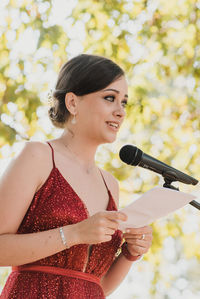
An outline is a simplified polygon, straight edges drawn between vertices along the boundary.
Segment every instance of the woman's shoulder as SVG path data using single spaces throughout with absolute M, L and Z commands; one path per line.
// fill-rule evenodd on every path
M 48 143 L 47 142 L 31 141 L 26 141 L 23 145 L 20 152 L 15 157 L 16 162 L 17 163 L 13 162 L 26 172 L 30 179 L 34 180 L 34 177 L 36 177 L 38 183 L 37 184 L 36 191 L 42 186 L 49 174 L 52 169 L 53 164 L 52 161 L 52 154 L 51 149 Z
M 45 142 L 33 141 L 25 141 L 18 152 L 15 157 L 13 163 L 19 165 L 25 169 L 30 168 L 28 169 L 32 169 L 35 171 L 40 170 L 39 172 L 41 175 L 44 171 L 44 176 L 46 175 L 46 171 L 50 171 L 49 170 L 45 170 L 45 168 L 50 169 L 52 166 L 51 150 L 49 145 Z
M 14 157 L 10 162 L 8 166 L 5 170 L 1 177 L 0 184 L 0 211 L 2 210 L 4 214 L 3 219 L 13 219 L 8 223 L 5 221 L 0 221 L 0 226 L 1 228 L 0 233 L 12 232 L 16 232 L 28 208 L 35 193 L 40 187 L 43 183 L 52 167 L 51 159 L 48 154 L 48 145 L 44 144 L 41 142 L 34 142 L 24 142 L 19 150 Z
M 31 161 L 35 163 L 39 163 L 42 161 L 47 161 L 48 158 L 49 160 L 49 155 L 51 151 L 51 150 L 47 142 L 31 141 L 25 141 L 20 148 L 16 155 L 16 159 L 23 159 L 25 162 L 27 158 L 28 159 L 30 164 L 31 162 Z
M 22 149 L 22 152 L 29 153 L 31 156 L 31 154 L 40 155 L 45 155 L 49 150 L 49 144 L 48 146 L 47 142 L 34 141 L 28 141 L 24 142 Z
M 119 202 L 119 185 L 117 179 L 109 172 L 105 170 L 100 169 L 102 170 L 101 171 L 105 180 L 106 184 L 112 195 L 114 199 L 117 206 L 118 208 Z

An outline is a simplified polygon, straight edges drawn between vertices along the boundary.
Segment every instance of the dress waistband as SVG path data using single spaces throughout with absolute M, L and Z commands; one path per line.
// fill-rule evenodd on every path
M 69 277 L 82 279 L 88 281 L 93 282 L 101 286 L 100 283 L 100 278 L 92 274 L 74 270 L 61 268 L 57 267 L 49 266 L 44 266 L 35 265 L 31 266 L 16 266 L 11 268 L 13 269 L 11 270 L 20 272 L 23 271 L 36 271 L 48 273 L 52 274 L 61 275 Z

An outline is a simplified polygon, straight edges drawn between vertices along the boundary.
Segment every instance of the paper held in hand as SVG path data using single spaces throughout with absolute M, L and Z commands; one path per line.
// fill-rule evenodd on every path
M 150 190 L 145 193 L 140 197 L 130 204 L 124 208 L 119 210 L 123 212 L 128 216 L 128 220 L 126 222 L 122 221 L 119 221 L 119 229 L 123 231 L 125 228 L 129 228 L 133 227 L 136 228 L 151 224 L 154 221 L 162 217 L 166 216 L 170 213 L 175 211 L 181 208 L 196 198 L 196 196 L 178 191 L 161 187 L 157 187 Z

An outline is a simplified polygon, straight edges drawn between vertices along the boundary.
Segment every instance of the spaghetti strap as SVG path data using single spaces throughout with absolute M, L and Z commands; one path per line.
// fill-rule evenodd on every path
M 110 191 L 105 180 L 101 170 L 98 168 L 103 180 L 105 185 L 108 192 L 110 192 Z
M 57 167 L 55 166 L 54 155 L 54 151 L 52 145 L 48 142 L 46 143 L 50 146 L 52 153 L 52 158 L 53 168 Z

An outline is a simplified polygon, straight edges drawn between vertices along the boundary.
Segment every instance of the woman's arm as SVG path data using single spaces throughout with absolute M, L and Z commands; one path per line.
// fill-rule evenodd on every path
M 66 249 L 63 243 L 59 232 L 59 228 L 41 232 L 25 234 L 17 234 L 17 231 L 30 205 L 36 191 L 41 187 L 48 176 L 52 168 L 51 152 L 49 146 L 38 142 L 28 142 L 20 154 L 14 159 L 5 172 L 0 181 L 0 266 L 15 266 L 33 262 L 52 255 Z M 79 244 L 91 244 L 105 242 L 111 240 L 113 234 L 117 227 L 117 223 L 112 220 L 125 220 L 125 216 L 121 213 L 112 211 L 106 211 L 97 213 L 91 217 L 75 224 L 64 226 L 63 230 L 69 247 Z
M 133 263 L 134 262 L 130 261 L 121 253 L 115 260 L 108 271 L 102 279 L 101 282 L 102 287 L 106 296 L 110 295 L 121 283 L 124 279 L 128 273 Z M 145 227 L 136 229 L 131 228 L 129 232 L 122 235 L 127 243 L 127 248 L 131 255 L 135 256 L 142 255 L 147 252 L 151 245 L 152 239 L 152 232 L 150 227 Z M 109 187 L 118 207 L 119 201 L 119 189 L 117 181 L 107 173 L 106 175 Z M 142 237 L 143 233 L 146 236 L 146 240 L 143 240 Z
M 47 145 L 37 142 L 27 142 L 19 155 L 14 159 L 12 161 L 0 180 L 0 266 L 11 266 L 29 263 L 56 253 L 64 249 L 64 246 L 60 237 L 58 228 L 47 231 L 22 235 L 23 234 L 16 234 L 19 226 L 31 202 L 34 195 L 50 172 L 52 167 L 51 153 Z M 70 232 L 70 227 L 65 228 L 66 235 L 69 235 L 70 240 L 74 237 Z
M 128 273 L 131 267 L 133 262 L 128 260 L 125 256 L 121 253 L 118 258 L 115 259 L 115 260 L 106 274 L 103 278 L 101 282 L 102 287 L 106 296 L 112 293 L 120 284 L 124 279 Z M 146 253 L 149 249 L 151 245 L 152 239 L 152 231 L 150 227 L 146 226 L 147 227 L 139 228 L 131 228 L 129 233 L 125 233 L 124 236 L 126 243 L 127 241 L 127 246 L 129 253 L 133 256 L 140 256 Z M 141 239 L 143 234 L 145 235 L 145 240 Z
M 16 266 L 25 264 L 33 262 L 52 255 L 66 249 L 63 243 L 58 228 L 47 231 L 27 234 L 0 234 L 0 266 Z M 74 235 L 71 226 L 64 226 L 64 233 L 67 237 L 68 242 L 66 243 L 73 245 L 73 241 Z
M 112 265 L 106 274 L 102 279 L 101 281 L 101 285 L 104 291 L 105 296 L 107 296 L 111 294 L 122 282 L 128 273 L 131 267 L 133 262 L 127 260 L 121 253 L 118 258 L 116 258 Z

